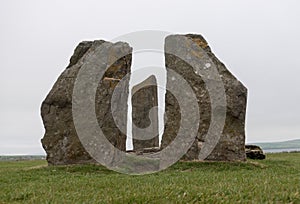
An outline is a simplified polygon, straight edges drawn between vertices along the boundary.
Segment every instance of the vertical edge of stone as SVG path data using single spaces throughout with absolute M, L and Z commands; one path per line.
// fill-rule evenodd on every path
M 96 162 L 83 147 L 76 133 L 72 116 L 72 99 L 73 89 L 77 74 L 83 64 L 86 63 L 87 56 L 90 54 L 105 41 L 101 40 L 96 40 L 94 41 L 87 41 L 79 43 L 74 52 L 70 60 L 70 63 L 58 78 L 50 91 L 47 95 L 41 106 L 41 115 L 45 130 L 44 136 L 41 140 L 42 145 L 47 154 L 47 160 L 49 165 L 56 165 L 94 163 Z M 126 56 L 119 61 L 118 62 L 122 61 L 124 66 L 121 72 L 118 72 L 118 75 L 122 76 L 130 73 L 131 59 L 131 54 Z M 114 46 L 116 50 L 122 52 L 127 49 L 130 49 L 132 54 L 132 48 L 126 43 L 119 42 L 117 43 L 109 43 L 109 46 Z M 122 97 L 128 97 L 129 84 L 126 84 L 126 90 Z M 125 151 L 125 141 L 123 145 Z M 126 142 L 126 134 L 124 137 Z
M 230 161 L 243 161 L 246 159 L 245 154 L 245 120 L 247 101 L 247 88 L 238 80 L 212 52 L 206 40 L 201 35 L 193 34 L 189 34 L 185 35 L 170 35 L 165 38 L 165 51 L 167 46 L 186 46 L 175 44 L 170 45 L 166 43 L 168 39 L 172 38 L 176 40 L 176 36 L 185 36 L 192 40 L 203 49 L 215 65 L 223 81 L 224 85 L 227 103 L 227 112 L 225 124 L 220 140 L 212 152 L 207 158 L 207 160 Z M 210 102 L 208 105 L 207 100 L 209 101 L 209 95 L 201 78 L 193 72 L 193 68 L 182 60 L 165 52 L 165 57 L 166 67 L 175 71 L 184 77 L 192 87 L 199 101 L 201 119 L 198 135 L 194 143 L 183 159 L 191 160 L 198 159 L 197 156 L 205 140 L 205 134 L 207 133 L 210 122 L 211 113 L 208 114 L 202 110 L 210 110 Z M 176 129 L 181 118 L 174 108 L 176 109 L 176 100 L 168 91 L 166 94 L 166 110 L 165 114 L 168 120 L 165 126 L 165 131 L 162 140 L 162 147 L 164 147 L 176 137 Z
M 132 88 L 132 122 L 139 128 L 145 128 L 150 126 L 150 122 L 149 117 L 150 112 L 149 112 L 151 108 L 158 106 L 157 84 L 156 77 L 152 75 L 146 79 Z M 134 128 L 132 130 L 133 141 L 133 145 L 134 151 L 142 151 L 146 148 L 159 148 L 159 136 L 155 136 L 155 137 L 151 139 L 145 140 L 134 139 L 138 134 Z M 158 132 L 158 113 L 156 110 L 151 117 L 155 118 L 156 121 L 155 124 L 152 124 L 154 129 L 152 132 Z M 152 85 L 155 84 L 155 86 Z
M 120 50 L 112 50 L 109 57 L 109 60 L 114 63 L 109 67 L 104 75 L 102 80 L 98 87 L 97 94 L 97 104 L 98 122 L 104 134 L 110 143 L 118 149 L 122 151 L 126 151 L 126 143 L 127 123 L 127 119 L 128 105 L 127 103 L 129 95 L 129 82 L 131 71 L 132 49 L 127 43 L 118 42 L 113 45 L 120 46 Z M 114 102 L 116 103 L 112 109 L 111 102 L 112 96 L 116 88 L 122 79 L 125 80 L 121 87 L 119 87 L 118 93 Z M 126 55 L 119 59 L 115 58 L 121 53 L 119 52 L 124 52 L 123 48 L 130 49 L 130 54 Z M 116 124 L 115 120 L 121 121 L 123 128 L 123 133 Z M 127 105 L 119 105 L 125 101 Z M 129 74 L 129 76 L 125 75 Z

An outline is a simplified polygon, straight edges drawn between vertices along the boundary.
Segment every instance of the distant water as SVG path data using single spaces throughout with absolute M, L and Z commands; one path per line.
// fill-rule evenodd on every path
M 288 152 L 299 151 L 300 153 L 300 148 L 291 148 L 287 149 L 264 149 L 262 150 L 266 153 L 275 153 L 284 152 Z

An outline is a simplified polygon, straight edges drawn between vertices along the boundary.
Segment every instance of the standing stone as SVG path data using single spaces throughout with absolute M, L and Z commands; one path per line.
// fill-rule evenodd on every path
M 199 58 L 203 57 L 203 53 L 199 53 L 193 46 L 197 45 L 201 47 L 209 58 L 215 65 L 224 85 L 227 105 L 226 108 L 226 115 L 225 124 L 219 140 L 212 152 L 205 158 L 208 160 L 230 161 L 241 160 L 245 160 L 245 120 L 247 96 L 247 90 L 240 81 L 239 81 L 228 71 L 223 63 L 212 53 L 210 48 L 204 38 L 200 35 L 189 34 L 187 35 L 174 35 L 168 36 L 165 40 L 165 49 L 174 46 L 179 50 L 183 48 L 187 49 L 193 57 Z M 174 55 L 166 52 L 165 57 L 166 67 L 175 71 L 183 77 L 189 83 L 197 97 L 200 111 L 200 121 L 198 134 L 192 146 L 183 158 L 187 160 L 197 160 L 198 156 L 206 141 L 209 139 L 207 135 L 210 124 L 212 112 L 218 112 L 217 108 L 212 110 L 210 95 L 202 78 L 197 72 L 194 67 L 189 64 L 185 61 Z M 166 96 L 165 109 L 165 115 L 167 119 L 164 132 L 162 139 L 162 148 L 166 147 L 175 138 L 180 125 L 181 116 L 180 115 L 180 108 L 177 101 L 171 93 L 167 91 Z M 192 46 L 181 42 L 179 38 L 186 37 L 195 44 Z M 204 69 L 209 69 L 210 64 L 205 64 Z M 214 83 L 214 81 L 210 79 L 210 83 Z M 221 124 L 212 124 L 216 126 Z
M 42 104 L 41 109 L 41 114 L 45 129 L 45 133 L 41 143 L 47 154 L 47 160 L 50 165 L 85 163 L 94 163 L 95 161 L 83 147 L 79 139 L 75 129 L 72 113 L 72 97 L 75 80 L 78 73 L 82 66 L 92 62 L 87 60 L 94 60 L 88 57 L 98 48 L 104 45 L 110 50 L 110 54 L 105 58 L 114 63 L 108 68 L 98 86 L 96 93 L 95 109 L 98 122 L 107 139 L 118 149 L 125 151 L 126 135 L 117 128 L 111 113 L 111 106 L 110 99 L 115 88 L 119 82 L 126 74 L 130 73 L 131 59 L 131 54 L 128 54 L 119 59 L 115 58 L 121 53 L 131 53 L 133 49 L 126 43 L 119 42 L 117 43 L 111 43 L 100 40 L 95 41 L 89 41 L 81 42 L 76 48 L 68 66 L 58 79 Z M 127 99 L 128 95 L 128 84 L 126 84 L 124 93 L 120 97 Z M 123 111 L 127 112 L 127 106 Z
M 158 126 L 158 113 L 157 109 L 153 109 L 153 111 L 150 111 L 151 108 L 158 106 L 157 85 L 156 79 L 153 75 L 148 78 L 139 84 L 133 87 L 132 92 L 132 121 L 134 125 L 138 128 L 142 129 L 149 128 L 146 135 L 153 135 L 152 139 L 143 138 L 139 139 L 133 139 L 144 135 L 139 133 L 138 129 L 134 128 L 132 130 L 133 142 L 133 146 L 134 150 L 138 152 L 142 151 L 146 148 L 150 148 L 159 147 Z M 150 117 L 154 120 L 151 122 Z

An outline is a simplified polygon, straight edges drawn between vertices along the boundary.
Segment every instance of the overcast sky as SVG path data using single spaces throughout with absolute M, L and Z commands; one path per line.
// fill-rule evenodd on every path
M 246 133 L 247 142 L 279 141 L 300 138 L 300 110 L 298 106 L 300 99 L 299 79 L 300 73 L 300 3 L 296 0 L 287 0 L 283 1 L 273 0 L 253 0 L 237 1 L 230 0 L 184 1 L 180 0 L 160 1 L 155 0 L 147 1 L 136 0 L 120 1 L 111 0 L 107 1 L 91 0 L 80 1 L 72 0 L 53 0 L 49 1 L 33 0 L 0 0 L 0 66 L 1 70 L 0 79 L 0 154 L 44 154 L 40 141 L 43 136 L 44 131 L 40 115 L 40 105 L 59 75 L 66 67 L 76 45 L 83 40 L 105 39 L 109 40 L 130 32 L 142 30 L 161 30 L 173 33 L 198 33 L 203 35 L 209 43 L 213 51 L 232 73 L 247 86 L 249 92 Z

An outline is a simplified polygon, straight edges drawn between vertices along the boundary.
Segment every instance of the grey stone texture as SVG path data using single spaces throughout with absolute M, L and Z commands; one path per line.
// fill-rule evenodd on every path
M 206 158 L 206 160 L 222 161 L 243 161 L 246 159 L 245 152 L 245 120 L 247 97 L 247 90 L 245 86 L 233 76 L 225 66 L 212 52 L 206 41 L 201 35 L 188 34 L 186 35 L 171 35 L 166 38 L 165 43 L 165 51 L 170 46 L 178 46 L 178 50 L 188 45 L 184 44 L 180 44 L 178 39 L 183 36 L 187 37 L 204 50 L 206 54 L 215 65 L 224 85 L 227 103 L 225 125 L 218 142 L 214 149 Z M 198 156 L 206 140 L 211 118 L 212 111 L 219 111 L 217 110 L 212 110 L 211 107 L 210 96 L 205 83 L 199 74 L 197 74 L 193 67 L 185 61 L 174 55 L 169 53 L 165 53 L 165 59 L 166 67 L 175 71 L 183 77 L 190 85 L 194 91 L 197 97 L 200 111 L 200 123 L 198 133 L 194 143 L 186 154 L 182 159 L 187 160 L 198 160 Z M 168 120 L 165 125 L 165 128 L 162 140 L 162 149 L 172 142 L 178 130 L 180 122 L 180 109 L 176 100 L 170 92 L 166 92 L 165 109 L 166 107 L 165 114 Z M 196 57 L 203 57 L 200 53 L 191 46 L 189 45 L 190 53 Z M 214 81 L 210 79 L 209 83 L 214 83 Z M 172 41 L 172 44 L 168 43 Z
M 139 134 L 139 131 L 135 128 L 132 129 L 133 142 L 133 146 L 135 151 L 143 151 L 143 149 L 148 148 L 159 147 L 158 126 L 158 113 L 157 109 L 153 109 L 153 111 L 149 111 L 154 107 L 158 107 L 157 83 L 154 74 L 148 78 L 142 82 L 133 87 L 132 92 L 132 121 L 134 125 L 138 128 L 143 129 L 148 128 L 143 135 Z M 149 135 L 149 138 L 152 134 L 153 138 L 151 139 L 146 138 L 134 139 L 139 136 L 143 137 L 145 135 Z M 149 119 L 152 118 L 152 121 Z
M 102 40 L 81 42 L 76 48 L 68 66 L 59 77 L 43 102 L 41 108 L 41 114 L 46 132 L 41 142 L 47 154 L 47 162 L 51 165 L 92 163 L 96 162 L 84 148 L 76 132 L 72 112 L 72 94 L 77 75 L 83 66 L 89 64 L 95 64 L 89 56 L 93 55 L 94 51 L 101 46 L 105 45 L 106 50 L 110 50 L 106 56 L 98 56 L 112 63 L 99 82 L 95 99 L 95 108 L 97 121 L 108 141 L 121 151 L 126 151 L 126 127 L 127 115 L 121 115 L 123 123 L 123 132 L 118 128 L 112 114 L 127 113 L 128 109 L 127 104 L 120 106 L 111 107 L 111 100 L 113 93 L 120 81 L 126 74 L 128 78 L 123 85 L 122 93 L 118 93 L 116 101 L 127 101 L 129 92 L 129 79 L 131 72 L 132 49 L 126 42 L 110 43 Z M 218 142 L 206 160 L 221 161 L 242 161 L 246 160 L 245 147 L 245 120 L 247 101 L 247 89 L 240 81 L 235 78 L 225 66 L 212 52 L 204 38 L 200 35 L 189 34 L 187 35 L 170 35 L 165 40 L 165 49 L 172 46 L 179 50 L 186 48 L 193 57 L 201 59 L 203 53 L 199 53 L 194 47 L 187 44 L 182 44 L 178 39 L 183 36 L 189 39 L 202 48 L 209 59 L 215 65 L 225 89 L 226 101 L 226 115 L 225 124 Z M 200 122 L 197 136 L 192 146 L 182 159 L 187 160 L 198 160 L 201 151 L 213 135 L 209 135 L 208 131 L 211 124 L 212 113 L 221 111 L 211 105 L 211 96 L 206 83 L 194 67 L 177 56 L 166 52 L 165 57 L 166 68 L 174 70 L 186 80 L 192 88 L 197 98 L 200 112 Z M 151 148 L 157 152 L 158 142 L 158 114 L 157 109 L 151 109 L 158 105 L 157 87 L 149 84 L 156 84 L 156 77 L 152 76 L 134 87 L 132 93 L 132 116 L 133 122 L 139 129 L 147 128 L 148 134 L 156 136 L 145 140 L 137 139 L 144 136 L 136 129 L 132 129 L 134 150 L 141 151 L 145 149 L 151 153 Z M 175 138 L 180 126 L 181 117 L 179 104 L 173 95 L 167 90 L 165 101 L 165 115 L 167 119 L 161 143 L 161 149 L 166 148 Z M 119 59 L 115 57 L 124 52 L 130 53 Z M 214 79 L 209 79 L 210 86 L 215 83 Z M 218 122 L 212 125 L 219 126 Z M 154 119 L 151 124 L 150 118 Z M 217 92 L 219 87 L 215 86 Z
M 72 164 L 81 163 L 94 163 L 95 161 L 83 147 L 78 137 L 74 124 L 72 113 L 72 97 L 74 85 L 78 72 L 84 64 L 91 63 L 89 56 L 93 54 L 96 49 L 105 44 L 106 48 L 110 50 L 110 55 L 105 57 L 110 61 L 114 63 L 107 70 L 104 75 L 97 88 L 95 106 L 98 123 L 106 137 L 114 146 L 125 152 L 126 135 L 117 128 L 113 120 L 110 101 L 114 90 L 119 82 L 126 74 L 130 74 L 131 58 L 131 54 L 129 54 L 119 59 L 114 58 L 121 52 L 127 53 L 133 50 L 127 43 L 111 43 L 100 40 L 96 41 L 89 41 L 81 42 L 76 48 L 68 66 L 60 76 L 43 102 L 41 108 L 41 114 L 45 129 L 45 133 L 41 142 L 47 154 L 47 160 L 50 165 Z M 121 96 L 127 100 L 129 90 L 126 84 L 124 93 Z M 127 111 L 127 106 L 124 111 Z
M 245 145 L 245 149 L 247 158 L 251 159 L 255 159 L 262 160 L 266 158 L 266 156 L 263 151 L 262 148 L 256 145 Z

